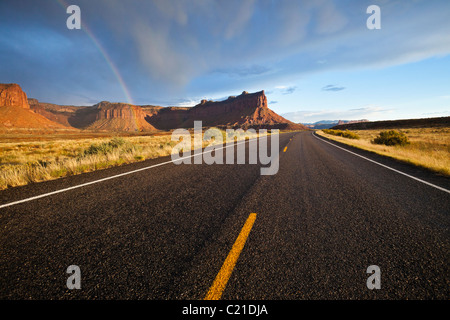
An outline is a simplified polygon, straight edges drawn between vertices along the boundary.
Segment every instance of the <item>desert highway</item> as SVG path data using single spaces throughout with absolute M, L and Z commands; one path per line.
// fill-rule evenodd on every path
M 450 180 L 392 160 L 325 141 L 309 132 L 279 134 L 279 172 L 275 175 L 261 176 L 259 164 L 174 165 L 167 157 L 27 186 L 0 191 L 0 299 L 204 299 L 209 293 L 223 299 L 449 299 L 449 268 Z M 66 285 L 69 265 L 78 265 L 81 271 L 81 289 L 69 290 Z M 381 272 L 380 289 L 368 290 L 366 269 L 372 265 L 378 266 Z

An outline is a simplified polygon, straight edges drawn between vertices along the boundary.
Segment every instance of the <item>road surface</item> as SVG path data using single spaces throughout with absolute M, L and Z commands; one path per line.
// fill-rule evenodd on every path
M 330 144 L 308 132 L 280 134 L 278 174 L 271 176 L 261 176 L 259 164 L 223 165 L 173 165 L 168 157 L 7 190 L 0 192 L 0 204 L 14 204 L 0 207 L 0 299 L 204 299 L 221 270 L 228 268 L 229 273 L 218 299 L 449 299 L 449 231 L 450 193 L 394 171 Z M 450 190 L 449 179 L 385 158 L 347 148 L 351 151 L 444 189 Z M 255 219 L 250 226 L 233 265 L 228 267 L 224 264 L 251 214 Z M 66 285 L 69 265 L 78 265 L 81 271 L 81 289 L 69 290 Z M 368 290 L 367 280 L 371 275 L 365 271 L 372 265 L 379 266 L 381 289 Z M 100 180 L 127 172 L 135 172 L 110 179 Z

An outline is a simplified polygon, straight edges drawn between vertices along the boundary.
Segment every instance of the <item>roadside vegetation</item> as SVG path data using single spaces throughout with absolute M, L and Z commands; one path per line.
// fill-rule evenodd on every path
M 351 130 L 361 139 L 349 139 L 327 133 L 328 130 L 318 130 L 317 134 L 358 148 L 370 151 L 416 165 L 450 177 L 450 127 L 442 128 L 415 128 L 399 130 L 379 131 L 381 130 Z
M 170 139 L 170 135 L 157 136 L 113 138 L 62 140 L 42 142 L 0 143 L 0 190 L 12 186 L 24 185 L 32 182 L 37 182 L 106 168 L 146 159 L 169 155 L 174 144 Z
M 16 186 L 25 185 L 29 183 L 50 180 L 62 177 L 79 174 L 121 165 L 171 155 L 173 148 L 180 142 L 171 140 L 171 133 L 141 136 L 105 137 L 100 138 L 56 139 L 52 136 L 50 140 L 43 141 L 42 137 L 32 141 L 6 142 L 0 143 L 0 190 Z M 205 136 L 203 147 L 221 142 Z M 236 140 L 254 137 L 241 134 L 237 134 Z M 226 140 L 226 134 L 225 130 L 220 130 L 224 143 Z M 191 133 L 191 149 L 194 149 L 193 135 Z
M 383 144 L 387 146 L 404 146 L 409 144 L 410 143 L 405 133 L 395 130 L 389 130 L 387 131 L 383 131 L 379 133 L 379 134 L 372 142 L 376 144 Z
M 355 139 L 359 139 L 359 136 L 353 132 L 348 130 L 343 131 L 343 130 L 325 129 L 322 131 L 325 132 L 327 134 L 344 137 L 344 138 Z

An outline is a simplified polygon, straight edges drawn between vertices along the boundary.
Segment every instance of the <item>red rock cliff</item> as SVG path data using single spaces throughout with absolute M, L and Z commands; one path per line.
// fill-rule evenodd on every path
M 105 101 L 103 101 L 96 105 L 96 110 L 95 121 L 89 125 L 89 128 L 94 129 L 124 131 L 144 131 L 155 130 L 155 128 L 148 123 L 145 119 L 147 115 L 142 109 L 141 107 L 123 103 L 112 103 Z
M 27 96 L 22 90 L 18 84 L 0 84 L 0 106 L 12 106 L 19 107 L 27 109 L 31 109 L 28 103 Z
M 28 102 L 27 95 L 22 90 L 20 86 L 16 84 L 0 84 L 0 128 L 17 129 L 57 129 L 66 128 L 58 123 L 52 121 L 41 115 L 36 113 L 31 110 Z
M 161 129 L 188 128 L 193 127 L 195 121 L 201 121 L 204 127 L 220 126 L 250 128 L 248 127 L 261 128 L 274 128 L 298 130 L 306 130 L 304 126 L 296 124 L 280 116 L 268 108 L 268 103 L 264 91 L 253 93 L 244 92 L 238 96 L 231 96 L 226 100 L 217 102 L 202 100 L 201 103 L 191 108 L 172 110 L 165 108 L 168 110 L 161 109 L 159 113 L 148 117 L 148 121 L 154 126 Z
M 98 114 L 97 112 L 96 120 L 111 119 L 115 118 L 126 119 L 144 118 L 146 115 L 139 106 L 137 106 L 121 103 L 110 103 L 105 101 L 101 101 L 97 106 Z

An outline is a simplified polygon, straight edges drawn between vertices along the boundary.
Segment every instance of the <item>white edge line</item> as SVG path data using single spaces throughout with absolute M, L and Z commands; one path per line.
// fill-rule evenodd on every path
M 98 183 L 109 180 L 128 175 L 160 166 L 168 164 L 173 162 L 173 160 L 168 161 L 142 168 L 119 174 L 112 176 L 89 182 L 74 186 L 58 190 L 51 192 L 28 198 L 0 205 L 0 209 L 11 206 L 23 203 L 42 198 L 61 193 L 75 189 Z M 175 160 L 178 161 L 202 155 L 206 153 L 212 152 L 214 150 L 219 150 L 227 148 L 236 146 L 253 140 L 263 138 L 261 137 L 257 137 L 255 138 L 246 140 L 230 145 L 226 145 L 219 148 L 214 148 L 210 150 L 195 154 L 194 150 L 190 150 L 194 153 L 189 156 L 182 157 Z
M 335 147 L 343 150 L 366 160 L 388 169 L 403 175 L 420 182 L 440 190 L 446 192 L 450 194 L 450 190 L 448 190 L 442 187 L 433 184 L 418 178 L 405 173 L 380 163 L 368 158 L 353 152 L 341 147 L 334 144 L 323 139 L 318 137 L 316 134 L 312 133 L 312 134 L 315 138 L 331 145 Z

